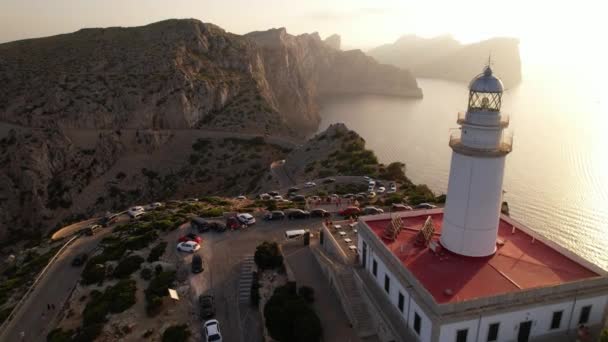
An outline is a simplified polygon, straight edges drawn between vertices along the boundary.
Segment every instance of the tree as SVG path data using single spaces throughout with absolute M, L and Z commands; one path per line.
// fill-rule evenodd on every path
M 264 316 L 266 320 L 266 326 L 271 337 L 277 341 L 286 342 L 311 342 L 320 341 L 322 331 L 320 319 L 304 299 L 296 294 L 286 286 L 276 288 L 272 296 L 264 308 Z
M 254 256 L 254 260 L 257 266 L 262 270 L 267 269 L 274 269 L 278 268 L 283 265 L 283 257 L 276 242 L 271 242 L 265 241 L 257 247 Z
M 164 342 L 178 342 L 187 341 L 190 335 L 190 331 L 188 329 L 187 325 L 176 325 L 168 327 L 163 333 L 162 340 Z
M 608 329 L 604 329 L 601 334 L 599 342 L 608 342 Z
M 407 180 L 407 178 L 405 174 L 405 164 L 400 162 L 391 162 L 386 168 L 386 177 L 389 179 L 396 181 L 403 181 Z

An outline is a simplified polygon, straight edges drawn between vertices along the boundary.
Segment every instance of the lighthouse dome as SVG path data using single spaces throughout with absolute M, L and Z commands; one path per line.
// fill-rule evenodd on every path
M 469 84 L 469 88 L 471 92 L 488 93 L 503 93 L 503 84 L 501 80 L 493 75 L 492 68 L 488 65 L 481 74 L 477 75 Z

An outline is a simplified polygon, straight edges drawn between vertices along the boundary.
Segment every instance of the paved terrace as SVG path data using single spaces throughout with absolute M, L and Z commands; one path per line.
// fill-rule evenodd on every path
M 556 285 L 579 280 L 597 277 L 599 274 L 567 257 L 557 250 L 535 239 L 530 235 L 508 223 L 505 219 L 501 219 L 499 226 L 499 238 L 505 242 L 494 255 L 482 258 L 475 258 L 456 255 L 444 249 L 439 253 L 434 253 L 428 248 L 415 243 L 416 237 L 428 216 L 431 216 L 435 227 L 435 234 L 432 240 L 439 242 L 442 224 L 443 212 L 428 214 L 421 212 L 418 216 L 402 217 L 404 227 L 394 242 L 382 238 L 385 229 L 391 220 L 369 218 L 364 221 L 384 244 L 418 280 L 431 294 L 438 304 L 455 303 L 478 298 L 487 297 L 528 289 Z

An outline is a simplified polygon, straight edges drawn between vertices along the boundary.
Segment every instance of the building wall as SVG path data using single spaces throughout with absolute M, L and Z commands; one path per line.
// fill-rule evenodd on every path
M 555 335 L 564 335 L 568 332 L 576 329 L 582 308 L 587 305 L 592 305 L 587 326 L 596 326 L 602 323 L 608 300 L 608 295 L 567 299 L 561 302 L 545 304 L 540 300 L 538 304 L 543 306 L 532 306 L 528 308 L 497 314 L 483 314 L 473 319 L 469 317 L 462 321 L 447 323 L 434 328 L 439 330 L 439 334 L 433 335 L 433 323 L 430 316 L 416 301 L 411 293 L 414 289 L 407 284 L 401 284 L 386 266 L 384 262 L 371 248 L 367 242 L 367 260 L 365 269 L 374 280 L 374 284 L 387 296 L 396 311 L 398 311 L 398 292 L 404 293 L 404 311 L 401 315 L 409 330 L 423 342 L 437 341 L 442 342 L 455 342 L 457 331 L 463 329 L 468 329 L 467 342 L 487 342 L 489 324 L 500 323 L 497 341 L 516 341 L 519 333 L 520 323 L 528 321 L 532 322 L 530 341 L 541 337 Z M 563 312 L 559 329 L 550 329 L 553 313 L 557 311 Z M 421 326 L 420 335 L 413 331 L 415 312 L 421 317 Z M 384 281 L 385 274 L 390 278 L 390 293 L 385 292 Z M 372 271 L 374 259 L 377 263 L 377 272 L 375 276 Z M 359 235 L 359 247 L 362 252 L 364 239 Z

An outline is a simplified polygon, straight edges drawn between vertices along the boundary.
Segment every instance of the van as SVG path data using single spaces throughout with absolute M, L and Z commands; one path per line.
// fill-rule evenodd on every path
M 199 254 L 194 254 L 192 258 L 191 268 L 193 273 L 199 273 L 204 271 L 203 259 L 202 258 Z
M 294 239 L 299 237 L 302 236 L 308 232 L 310 231 L 306 229 L 301 229 L 299 230 L 290 230 L 285 232 L 285 235 L 286 239 Z

